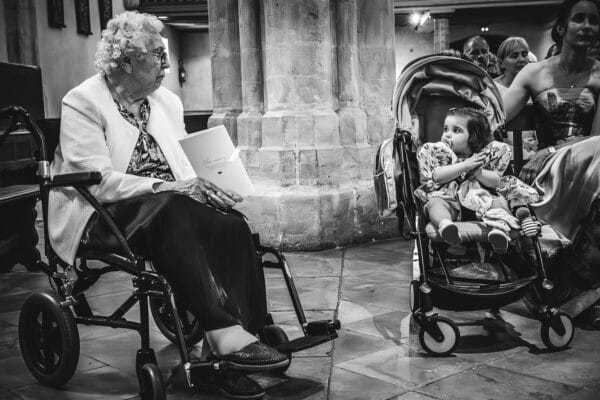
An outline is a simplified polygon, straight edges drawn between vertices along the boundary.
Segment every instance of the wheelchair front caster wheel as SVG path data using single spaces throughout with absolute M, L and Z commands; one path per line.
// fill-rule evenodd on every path
M 571 341 L 574 335 L 574 329 L 572 320 L 570 316 L 563 312 L 560 311 L 544 320 L 541 327 L 541 334 L 542 340 L 546 347 L 553 350 L 560 350 L 566 348 Z
M 141 369 L 139 378 L 140 384 L 140 396 L 141 400 L 166 400 L 166 393 L 163 378 L 156 364 L 149 363 L 145 363 Z
M 419 340 L 422 347 L 429 354 L 436 356 L 445 356 L 451 354 L 457 346 L 460 336 L 458 328 L 451 320 L 443 317 L 437 317 L 436 319 L 428 322 L 426 322 L 420 327 L 419 336 Z M 437 339 L 424 328 L 426 323 L 432 324 L 436 324 L 441 334 L 441 337 Z
M 276 348 L 281 345 L 289 342 L 289 338 L 285 332 L 280 326 L 276 325 L 267 325 L 260 331 L 259 335 L 262 342 L 272 347 Z M 291 354 L 286 354 L 290 362 L 284 367 L 276 369 L 270 370 L 270 372 L 278 374 L 282 374 L 286 372 L 291 364 L 291 360 L 292 358 Z
M 62 298 L 54 291 L 32 293 L 25 301 L 20 312 L 18 332 L 21 352 L 25 363 L 30 372 L 41 384 L 54 387 L 60 387 L 70 380 L 76 370 L 80 351 L 80 344 L 77 326 L 70 309 L 61 307 Z

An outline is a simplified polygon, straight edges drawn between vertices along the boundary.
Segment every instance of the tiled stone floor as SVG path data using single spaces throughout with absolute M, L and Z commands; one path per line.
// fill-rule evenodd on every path
M 266 399 L 413 399 L 417 400 L 436 399 L 566 399 L 571 400 L 600 399 L 600 333 L 578 328 L 570 349 L 557 353 L 545 352 L 539 336 L 539 322 L 524 315 L 518 303 L 502 310 L 503 322 L 486 318 L 486 312 L 444 313 L 460 323 L 462 339 L 454 357 L 430 358 L 419 348 L 415 325 L 411 325 L 408 308 L 408 283 L 411 277 L 411 243 L 400 240 L 389 240 L 359 246 L 313 253 L 293 253 L 287 254 L 308 319 L 339 318 L 343 324 L 338 339 L 295 355 L 289 370 L 284 376 L 262 375 L 253 376 L 266 388 Z M 0 399 L 127 399 L 136 397 L 137 387 L 133 360 L 140 341 L 135 332 L 80 326 L 81 350 L 77 373 L 61 391 L 39 386 L 28 372 L 20 356 L 17 334 L 19 308 L 29 292 L 49 287 L 44 274 L 28 272 L 18 265 L 9 273 L 0 275 Z M 293 337 L 301 334 L 283 280 L 275 271 L 267 271 L 268 302 L 275 319 Z M 90 302 L 96 312 L 112 312 L 129 293 L 130 283 L 126 275 L 115 273 L 105 276 L 90 292 Z M 177 363 L 177 350 L 153 326 L 152 343 L 164 373 Z M 169 399 L 221 399 L 216 395 L 190 391 L 176 378 L 169 390 Z

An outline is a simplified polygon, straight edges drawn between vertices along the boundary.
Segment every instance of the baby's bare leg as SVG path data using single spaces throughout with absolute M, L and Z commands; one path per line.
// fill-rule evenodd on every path
M 450 205 L 447 201 L 441 198 L 432 198 L 426 203 L 425 208 L 426 214 L 435 227 L 439 228 L 440 223 L 444 220 L 455 221 L 457 212 Z

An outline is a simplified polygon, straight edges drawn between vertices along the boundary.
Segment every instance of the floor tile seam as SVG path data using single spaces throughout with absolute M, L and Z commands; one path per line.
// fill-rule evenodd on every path
M 3 391 L 0 391 L 0 394 L 5 393 L 7 393 L 11 395 L 20 400 L 23 400 L 24 398 L 20 396 L 20 394 L 19 393 L 14 391 L 15 390 L 7 389 Z
M 440 378 L 436 379 L 430 381 L 416 386 L 411 389 L 411 390 L 416 391 L 425 387 L 429 385 L 433 384 L 460 374 L 466 371 L 471 370 L 475 368 L 480 365 L 471 365 L 466 367 L 465 367 L 458 370 L 450 374 Z M 463 361 L 471 361 L 456 357 Z
M 488 366 L 510 372 L 511 373 L 531 378 L 545 381 L 550 383 L 559 384 L 573 388 L 578 389 L 582 389 L 590 385 L 587 384 L 582 386 L 578 386 L 568 383 L 561 382 L 557 381 L 553 381 L 545 378 L 529 374 L 525 372 L 519 371 L 514 371 L 504 367 L 501 367 L 493 365 L 488 365 Z M 478 374 L 478 375 L 483 376 L 483 375 Z
M 413 390 L 415 390 L 409 387 L 403 386 L 376 378 L 372 376 L 363 374 L 363 373 L 343 367 L 342 367 L 338 365 L 334 367 L 337 368 L 342 369 L 348 372 L 366 377 L 370 379 L 372 379 L 382 383 L 383 384 L 391 385 L 396 387 L 402 390 L 404 390 L 404 392 L 392 396 L 392 398 L 409 392 Z
M 416 390 L 412 390 L 415 392 L 421 395 L 426 396 L 429 398 L 437 400 L 444 399 L 439 397 L 438 397 L 428 393 L 426 393 L 422 391 Z
M 90 370 L 96 369 L 99 368 L 106 366 L 110 366 L 111 365 L 107 363 L 98 359 L 95 357 L 89 355 L 89 354 L 82 352 L 80 352 L 80 356 L 81 354 L 83 355 L 90 358 L 91 359 L 104 365 L 102 365 L 102 366 L 89 369 Z M 84 372 L 86 371 L 82 371 L 80 372 Z
M 338 318 L 341 299 L 343 280 L 343 275 L 345 260 L 345 255 L 346 249 L 342 248 L 340 255 L 340 268 L 338 286 L 337 299 L 333 317 L 334 317 L 334 320 Z M 330 356 L 329 363 L 329 375 L 327 381 L 327 385 L 326 398 L 329 399 L 331 390 L 331 382 L 334 365 L 334 357 L 336 345 L 336 340 L 334 339 L 332 343 Z
M 343 328 L 350 331 L 354 333 L 359 333 L 357 334 L 365 335 L 382 340 L 391 340 L 393 343 L 393 340 L 384 338 L 382 336 L 378 336 L 360 331 L 354 330 L 351 328 Z M 400 347 L 399 344 L 398 347 Z

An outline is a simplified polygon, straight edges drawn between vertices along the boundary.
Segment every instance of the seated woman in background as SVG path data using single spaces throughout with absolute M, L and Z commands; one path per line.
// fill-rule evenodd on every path
M 499 90 L 501 95 L 504 95 L 512 83 L 518 72 L 530 62 L 530 52 L 528 44 L 525 39 L 521 37 L 514 36 L 506 39 L 501 43 L 498 49 L 498 58 L 501 75 L 494 80 Z M 534 154 L 538 147 L 537 139 L 534 131 L 522 131 L 523 147 L 523 159 L 527 160 Z M 507 138 L 506 142 L 512 146 L 513 142 L 512 131 L 507 132 Z
M 229 209 L 242 199 L 234 193 L 225 193 L 210 182 L 196 176 L 178 142 L 185 134 L 182 103 L 178 97 L 161 85 L 169 64 L 161 36 L 162 22 L 154 16 L 127 11 L 109 21 L 98 46 L 95 63 L 98 73 L 69 92 L 63 99 L 60 138 L 51 169 L 52 175 L 88 171 L 101 171 L 102 183 L 89 187 L 91 194 L 102 203 L 137 252 L 149 257 L 158 271 L 163 274 L 204 328 L 206 340 L 215 357 L 265 370 L 285 366 L 288 361 L 286 356 L 258 341 L 255 335 L 266 321 L 266 298 L 263 271 L 258 264 L 255 246 L 248 226 L 240 214 Z M 52 189 L 49 205 L 49 235 L 53 248 L 65 262 L 72 264 L 81 242 L 105 244 L 110 232 L 91 206 L 72 188 Z M 256 382 L 237 371 L 205 378 L 209 381 L 195 383 L 215 385 L 231 397 L 258 398 L 265 393 Z
M 589 212 L 593 201 L 600 196 L 600 114 L 596 103 L 600 89 L 600 62 L 588 56 L 590 48 L 598 38 L 600 18 L 600 2 L 596 0 L 564 0 L 560 7 L 557 20 L 552 30 L 552 37 L 561 50 L 559 54 L 537 63 L 526 65 L 516 77 L 503 97 L 508 122 L 517 115 L 531 97 L 533 101 L 539 149 L 521 171 L 521 178 L 527 182 L 534 182 L 535 187 L 544 194 L 544 200 L 535 206 L 537 215 L 557 229 L 571 241 L 575 240 L 583 221 Z M 577 254 L 579 260 L 574 261 L 589 287 L 600 286 L 600 260 L 585 254 Z M 596 305 L 590 314 L 592 322 L 597 321 L 595 326 L 600 330 L 600 306 Z M 598 251 L 599 241 L 588 251 Z M 585 300 L 597 299 L 597 294 Z

